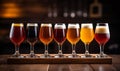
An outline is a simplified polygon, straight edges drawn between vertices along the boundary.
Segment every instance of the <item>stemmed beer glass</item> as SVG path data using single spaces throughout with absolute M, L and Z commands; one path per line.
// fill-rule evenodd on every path
M 59 49 L 58 54 L 56 56 L 55 54 L 55 58 L 64 58 L 65 57 L 62 52 L 62 45 L 63 43 L 66 39 L 66 25 L 63 23 L 56 23 L 54 26 L 54 38 L 58 45 Z
M 90 55 L 89 50 L 89 45 L 92 41 L 94 38 L 94 32 L 92 23 L 82 23 L 81 25 L 80 38 L 85 45 L 85 54 L 82 56 L 80 57 L 92 57 L 92 55 Z
M 36 23 L 27 23 L 27 35 L 26 33 L 27 37 L 27 41 L 30 45 L 30 54 L 26 57 L 37 57 L 34 52 L 34 44 L 37 42 L 38 38 L 38 24 Z
M 50 58 L 52 56 L 49 55 L 48 48 L 49 43 L 53 40 L 53 35 L 52 24 L 50 23 L 42 23 L 40 29 L 39 38 L 41 41 L 42 42 L 43 42 L 45 46 L 45 50 L 44 55 L 41 56 L 41 58 Z
M 110 38 L 110 33 L 108 23 L 97 23 L 95 31 L 95 40 L 97 41 L 100 46 L 100 54 L 96 56 L 99 57 L 106 57 L 108 55 L 104 54 L 104 46 L 108 41 Z
M 76 53 L 75 48 L 76 44 L 80 39 L 80 31 L 79 24 L 73 24 L 69 23 L 68 25 L 67 34 L 67 39 L 72 45 L 72 54 L 67 57 L 73 58 L 74 57 L 79 57 Z
M 12 57 L 16 57 L 20 58 L 24 56 L 20 55 L 19 51 L 19 47 L 22 42 L 24 41 L 25 37 L 25 31 L 23 23 L 12 23 L 10 31 L 10 36 L 9 34 L 10 39 L 12 42 L 13 44 L 14 42 L 15 48 L 15 52 Z

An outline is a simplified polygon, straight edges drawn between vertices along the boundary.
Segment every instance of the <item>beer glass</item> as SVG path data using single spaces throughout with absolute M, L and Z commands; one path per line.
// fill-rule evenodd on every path
M 67 35 L 67 39 L 72 45 L 72 54 L 67 57 L 73 58 L 74 57 L 78 57 L 77 53 L 76 55 L 75 47 L 77 42 L 79 41 L 80 37 L 80 31 L 79 24 L 68 24 Z
M 45 46 L 45 50 L 44 55 L 40 56 L 43 58 L 47 58 L 51 57 L 48 52 L 48 47 L 49 43 L 53 40 L 53 35 L 52 24 L 48 23 L 42 23 L 41 26 L 39 36 L 39 40 L 40 38 L 41 42 L 43 42 Z
M 20 44 L 24 41 L 25 37 L 25 31 L 23 23 L 12 23 L 10 31 L 10 35 L 9 36 L 11 41 L 15 46 L 15 52 L 12 57 L 19 57 L 17 58 L 22 57 L 19 52 L 19 48 Z
M 26 33 L 27 37 L 27 41 L 30 45 L 30 55 L 29 53 L 28 57 L 37 57 L 34 52 L 34 44 L 37 42 L 38 38 L 38 24 L 36 23 L 27 23 L 27 35 Z
M 95 31 L 95 40 L 97 41 L 100 46 L 100 54 L 96 56 L 99 57 L 106 57 L 108 55 L 104 54 L 104 46 L 108 41 L 110 38 L 110 33 L 108 23 L 97 23 Z
M 60 57 L 64 58 L 65 57 L 62 52 L 62 45 L 63 43 L 66 39 L 66 25 L 63 23 L 56 23 L 54 26 L 54 39 L 57 43 L 59 48 L 58 54 L 54 56 L 56 57 L 54 58 L 62 58 Z
M 94 38 L 94 32 L 92 23 L 82 23 L 81 26 L 80 38 L 81 40 L 85 45 L 85 54 L 82 56 L 80 57 L 92 57 L 89 52 L 89 45 L 92 41 Z

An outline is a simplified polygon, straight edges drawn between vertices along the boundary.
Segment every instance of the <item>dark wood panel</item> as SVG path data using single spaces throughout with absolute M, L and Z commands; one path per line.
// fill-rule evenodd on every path
M 51 54 L 52 58 L 43 58 L 37 57 L 39 58 L 20 58 L 8 57 L 7 59 L 7 63 L 10 64 L 111 64 L 112 62 L 112 57 L 109 56 L 104 58 L 96 58 L 95 56 L 98 54 L 91 54 L 93 57 L 89 58 L 91 57 L 87 58 L 80 58 L 82 57 L 74 58 L 68 58 L 68 55 L 70 54 L 65 54 L 66 58 L 57 58 L 53 57 L 55 56 L 55 54 Z M 77 55 L 81 56 L 84 54 L 79 54 Z M 27 56 L 25 54 L 22 56 Z M 39 56 L 41 56 L 40 53 Z
M 0 55 L 0 71 L 120 71 L 120 63 L 119 58 L 120 60 L 120 55 L 109 55 L 112 56 L 113 60 L 113 63 L 111 64 L 9 64 L 11 65 L 7 64 L 6 63 L 7 57 L 10 55 Z

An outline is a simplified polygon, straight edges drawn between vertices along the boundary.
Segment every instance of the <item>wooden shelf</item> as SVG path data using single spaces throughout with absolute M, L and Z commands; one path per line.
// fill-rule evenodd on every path
M 53 58 L 55 57 L 49 58 L 18 58 L 8 57 L 7 62 L 9 64 L 112 64 L 112 57 L 108 56 L 103 58 L 98 58 L 94 57 L 97 55 L 95 54 L 91 54 L 94 56 L 91 58 L 80 58 L 82 57 L 76 58 L 66 58 L 68 57 L 64 58 Z M 65 54 L 65 56 L 68 56 L 70 54 Z M 54 54 L 51 54 L 51 56 L 54 56 Z M 80 56 L 83 54 L 78 54 Z M 26 56 L 25 54 L 24 56 Z M 40 54 L 39 55 L 40 57 Z

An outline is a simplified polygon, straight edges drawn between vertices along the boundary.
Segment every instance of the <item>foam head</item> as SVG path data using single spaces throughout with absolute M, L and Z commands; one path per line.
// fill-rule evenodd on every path
M 57 29 L 66 29 L 66 25 L 64 24 L 55 24 L 54 28 Z
M 92 23 L 82 23 L 81 26 L 81 28 L 93 28 L 93 27 Z
M 36 23 L 27 23 L 27 26 L 38 26 L 38 24 Z
M 23 23 L 12 23 L 12 26 L 22 26 L 23 27 L 24 26 Z
M 105 26 L 96 26 L 95 34 L 96 33 L 109 33 L 109 28 Z
M 79 24 L 68 24 L 68 28 L 79 28 Z
M 48 27 L 52 27 L 52 24 L 50 23 L 46 24 L 48 23 L 43 23 L 42 22 L 41 27 L 45 26 Z

